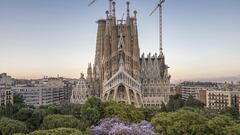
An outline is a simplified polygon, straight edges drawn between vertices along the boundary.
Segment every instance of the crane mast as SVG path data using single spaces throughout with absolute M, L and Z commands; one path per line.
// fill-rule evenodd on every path
M 161 55 L 162 54 L 163 54 L 162 38 L 162 10 L 163 2 L 164 4 L 165 0 L 160 0 L 160 2 L 157 6 L 150 14 L 150 17 L 158 8 L 159 10 L 159 41 L 160 49 L 159 47 L 160 51 L 159 49 Z

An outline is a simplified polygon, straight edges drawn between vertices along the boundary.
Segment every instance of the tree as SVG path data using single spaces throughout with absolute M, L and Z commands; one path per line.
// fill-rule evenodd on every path
M 125 122 L 117 118 L 104 118 L 106 119 L 102 119 L 98 125 L 94 126 L 91 127 L 91 134 L 94 135 L 156 135 L 156 134 L 153 127 L 150 123 L 146 121 L 142 121 L 141 123 L 131 123 Z
M 13 118 L 17 120 L 24 121 L 24 122 L 31 117 L 34 110 L 35 109 L 29 108 L 22 108 L 15 114 L 14 114 Z
M 158 108 L 152 107 L 143 107 L 145 108 L 140 108 L 141 111 L 144 115 L 144 119 L 148 121 L 152 120 L 150 119 L 157 113 L 162 111 Z
M 50 115 L 46 116 L 43 120 L 43 122 L 41 126 L 42 129 L 52 129 L 61 127 L 72 128 L 78 128 L 79 122 L 79 120 L 73 116 L 69 115 L 65 115 L 53 114 L 55 115 Z
M 61 114 L 61 107 L 57 105 L 50 105 L 48 106 L 47 107 L 46 112 L 49 114 Z
M 22 107 L 26 107 L 26 105 L 22 104 L 9 104 L 5 106 L 0 106 L 0 117 L 3 116 L 7 117 L 12 118 L 14 114 L 18 112 Z
M 24 104 L 24 100 L 20 94 L 15 93 L 13 96 L 13 103 L 16 104 Z
M 79 131 L 80 130 L 69 128 L 57 128 L 55 129 L 47 130 L 43 130 L 35 131 L 31 133 L 27 134 L 15 134 L 18 135 L 82 135 L 84 134 Z
M 188 107 L 195 107 L 193 108 L 198 107 L 203 108 L 204 106 L 204 104 L 198 100 L 196 99 L 191 95 L 190 95 L 187 100 L 186 100 L 184 105 Z
M 61 110 L 61 114 L 68 115 L 73 115 L 81 113 L 80 112 L 80 108 L 81 106 L 80 105 L 72 104 L 67 102 L 60 105 Z
M 207 122 L 207 125 L 209 134 L 224 135 L 225 135 L 224 132 L 226 128 L 235 124 L 235 122 L 229 117 L 224 115 L 220 115 L 218 116 L 217 116 Z
M 132 122 L 139 122 L 144 119 L 144 115 L 143 112 L 134 107 L 135 106 L 124 104 L 126 103 L 118 103 L 111 101 L 112 102 L 107 102 L 105 103 L 104 112 L 104 116 L 105 118 L 112 117 L 117 117 L 121 119 L 122 120 Z
M 226 115 L 236 120 L 239 119 L 239 109 L 235 107 L 228 107 L 224 108 L 224 109 L 220 111 L 220 114 Z
M 85 104 L 82 105 L 80 113 L 80 120 L 85 122 L 85 124 L 81 126 L 83 126 L 86 127 L 96 123 L 101 119 L 103 112 L 103 107 L 102 103 L 100 99 L 95 97 L 92 97 L 88 99 Z
M 167 112 L 167 110 L 166 106 L 164 102 L 161 103 L 161 107 L 160 111 L 163 112 Z
M 184 101 L 181 97 L 181 95 L 177 94 L 176 95 L 172 95 L 169 97 L 169 101 L 167 105 L 166 104 L 167 111 L 171 112 L 174 111 L 175 111 L 183 107 L 184 105 Z
M 96 97 L 90 97 L 85 103 L 82 107 L 82 109 L 89 108 L 87 107 L 92 108 L 94 108 L 100 112 L 98 113 L 101 113 L 102 115 L 103 111 L 103 105 L 100 99 Z
M 39 128 L 42 122 L 44 117 L 48 115 L 47 114 L 45 110 L 43 109 L 35 109 L 30 118 L 26 120 L 26 124 L 29 130 L 31 131 L 35 130 Z
M 152 119 L 151 122 L 154 126 L 157 132 L 164 135 L 191 135 L 189 134 L 200 135 L 205 134 L 206 130 L 206 123 L 207 119 L 203 116 L 191 110 L 187 109 L 180 109 L 179 111 L 173 112 L 168 113 L 164 112 L 156 114 Z
M 227 127 L 226 129 L 225 127 L 225 134 L 228 135 L 239 135 L 240 133 L 240 124 L 235 124 L 235 125 Z
M 194 111 L 200 114 L 201 115 L 202 115 L 208 119 L 211 119 L 219 115 L 218 111 L 217 110 L 213 110 L 208 108 L 194 108 Z
M 15 120 L 5 117 L 4 117 L 0 119 L 0 130 L 2 135 L 11 135 L 15 133 L 26 133 L 27 129 L 25 124 L 22 122 Z
M 169 131 L 170 126 L 173 125 L 173 121 L 171 120 L 173 120 L 172 115 L 169 115 L 172 113 L 160 112 L 162 113 L 158 113 L 152 118 L 151 122 L 155 128 L 156 131 L 161 134 L 165 135 L 169 134 L 170 135 L 168 129 Z

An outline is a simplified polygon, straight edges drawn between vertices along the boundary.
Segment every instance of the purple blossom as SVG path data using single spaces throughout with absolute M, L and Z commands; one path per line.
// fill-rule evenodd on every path
M 100 121 L 99 125 L 91 127 L 91 131 L 92 135 L 156 135 L 156 134 L 153 127 L 150 123 L 146 121 L 142 121 L 142 122 L 137 124 L 135 123 L 128 123 L 124 122 L 117 118 L 105 118 Z

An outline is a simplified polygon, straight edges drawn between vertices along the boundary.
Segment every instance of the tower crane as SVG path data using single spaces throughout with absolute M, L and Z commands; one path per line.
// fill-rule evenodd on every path
M 160 0 L 160 2 L 157 6 L 150 14 L 150 16 L 154 13 L 155 13 L 158 8 L 159 10 L 159 38 L 160 50 L 160 54 L 163 54 L 162 50 L 163 52 L 162 41 L 162 9 L 163 3 L 166 1 L 164 0 Z

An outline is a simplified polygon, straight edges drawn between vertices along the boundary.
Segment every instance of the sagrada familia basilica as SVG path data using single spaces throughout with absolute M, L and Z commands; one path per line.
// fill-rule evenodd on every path
M 89 63 L 88 67 L 86 80 L 83 75 L 82 75 L 76 88 L 72 91 L 71 103 L 81 104 L 85 102 L 89 96 L 97 96 L 103 101 L 108 101 L 112 100 L 118 102 L 122 102 L 133 105 L 137 107 L 159 107 L 162 103 L 168 103 L 170 92 L 170 76 L 168 72 L 168 67 L 165 63 L 165 58 L 163 52 L 162 46 L 160 43 L 160 50 L 159 54 L 155 53 L 153 56 L 149 53 L 146 57 L 143 53 L 140 57 L 140 51 L 138 37 L 137 15 L 137 11 L 133 11 L 133 16 L 130 16 L 130 3 L 126 2 L 127 10 L 125 19 L 117 20 L 115 13 L 116 13 L 116 3 L 110 0 L 110 9 L 106 13 L 106 19 L 102 19 L 97 21 L 98 26 L 97 30 L 96 49 L 95 60 L 93 66 Z

